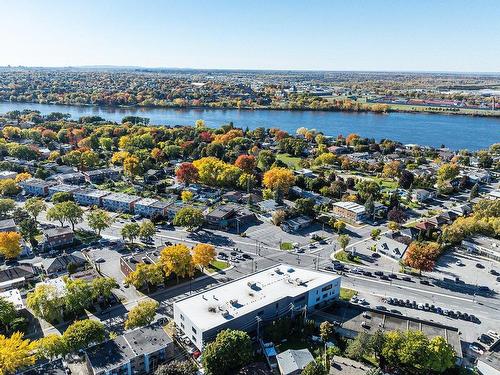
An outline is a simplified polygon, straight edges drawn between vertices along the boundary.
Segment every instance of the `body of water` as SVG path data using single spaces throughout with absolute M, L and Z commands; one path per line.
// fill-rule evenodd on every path
M 44 115 L 53 112 L 69 113 L 74 120 L 82 116 L 97 115 L 111 121 L 121 122 L 122 118 L 128 115 L 134 115 L 150 118 L 151 124 L 160 125 L 194 125 L 196 120 L 203 119 L 208 126 L 215 127 L 232 122 L 238 127 L 253 129 L 259 127 L 276 127 L 294 134 L 297 128 L 304 127 L 320 131 L 327 135 L 335 136 L 341 134 L 345 136 L 350 133 L 356 133 L 364 137 L 374 138 L 378 141 L 384 137 L 405 143 L 413 143 L 438 147 L 442 144 L 454 150 L 463 149 L 475 150 L 486 148 L 492 144 L 500 141 L 500 118 L 477 117 L 418 113 L 394 113 L 388 114 L 310 111 L 239 110 L 235 109 L 184 109 L 162 108 L 128 108 L 58 105 L 26 103 L 0 102 L 0 113 L 16 110 L 32 109 L 40 111 Z

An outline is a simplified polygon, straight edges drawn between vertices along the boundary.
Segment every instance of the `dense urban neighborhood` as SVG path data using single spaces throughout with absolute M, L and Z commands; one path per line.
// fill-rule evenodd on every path
M 202 120 L 187 126 L 156 126 L 144 117 L 130 116 L 115 124 L 94 115 L 71 120 L 63 113 L 42 114 L 28 110 L 0 114 L 0 374 L 214 374 L 460 374 L 470 372 L 487 375 L 500 373 L 500 264 L 500 143 L 478 152 L 400 143 L 389 139 L 369 139 L 360 134 L 329 136 L 313 129 L 299 128 L 294 135 L 276 128 L 245 129 L 230 123 L 212 129 Z

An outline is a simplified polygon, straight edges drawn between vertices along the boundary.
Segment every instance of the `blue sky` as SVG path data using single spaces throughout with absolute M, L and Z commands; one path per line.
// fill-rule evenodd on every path
M 248 0 L 181 0 L 177 1 L 155 0 L 1 0 L 0 5 L 0 65 L 58 66 L 81 65 L 130 65 L 155 67 L 255 69 L 471 71 L 500 71 L 500 0 Z

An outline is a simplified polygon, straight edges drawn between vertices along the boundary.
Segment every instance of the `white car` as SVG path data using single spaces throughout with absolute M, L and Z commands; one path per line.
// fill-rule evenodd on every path
M 458 260 L 456 262 L 457 267 L 458 266 L 463 266 L 463 265 L 462 261 Z
M 469 349 L 474 352 L 480 355 L 483 355 L 484 353 L 485 352 L 476 345 L 472 344 L 470 346 L 469 344 Z

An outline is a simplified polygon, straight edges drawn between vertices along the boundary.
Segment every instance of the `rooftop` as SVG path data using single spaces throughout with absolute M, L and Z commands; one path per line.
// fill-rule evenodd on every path
M 135 203 L 145 206 L 149 206 L 157 202 L 157 199 L 149 198 L 143 198 L 138 201 Z
M 296 297 L 310 290 L 335 280 L 339 281 L 340 277 L 320 272 L 293 267 L 287 264 L 282 264 L 233 281 L 179 301 L 174 304 L 188 315 L 193 324 L 202 329 L 207 330 L 220 325 L 230 320 L 252 312 L 287 297 Z
M 8 291 L 2 292 L 0 292 L 0 298 L 2 298 L 10 302 L 15 306 L 16 310 L 20 310 L 25 308 L 19 289 L 13 289 Z
M 66 184 L 58 184 L 60 185 L 55 185 L 50 187 L 50 190 L 54 190 L 60 192 L 73 192 L 79 189 L 79 186 L 72 185 Z
M 5 220 L 0 220 L 0 231 L 4 230 L 5 229 L 15 228 L 16 226 L 16 225 L 13 219 L 3 219 Z
M 131 195 L 123 193 L 111 193 L 105 197 L 106 200 L 110 200 L 128 203 L 131 203 L 139 200 L 141 197 L 133 195 Z
M 304 369 L 310 362 L 314 361 L 314 358 L 308 349 L 304 349 L 296 350 L 289 349 L 277 355 L 276 358 L 279 364 L 280 370 L 283 375 L 290 374 L 294 374 L 298 370 Z
M 111 192 L 97 189 L 91 189 L 85 188 L 83 189 L 79 189 L 76 193 L 76 194 L 88 196 L 92 197 L 99 198 L 109 195 L 110 193 Z
M 365 211 L 365 207 L 361 205 L 354 202 L 337 202 L 332 205 L 339 207 L 340 207 L 347 210 L 352 211 L 356 213 L 364 213 Z
M 50 238 L 51 237 L 69 234 L 74 232 L 73 231 L 70 227 L 54 227 L 56 228 L 51 228 L 43 230 L 43 232 L 45 236 Z

